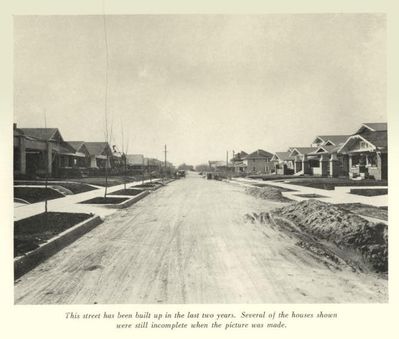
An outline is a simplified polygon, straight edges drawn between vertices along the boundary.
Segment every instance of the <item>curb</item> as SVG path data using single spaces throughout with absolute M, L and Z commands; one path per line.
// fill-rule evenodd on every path
M 59 251 L 73 242 L 103 222 L 99 216 L 94 216 L 86 220 L 59 234 L 45 243 L 40 245 L 40 247 L 24 255 L 14 259 L 14 280 L 19 278 Z
M 131 198 L 130 198 L 124 202 L 114 205 L 110 204 L 104 205 L 103 206 L 110 208 L 123 209 L 128 207 L 132 205 L 142 199 L 146 196 L 150 194 L 150 191 L 146 190 Z M 112 193 L 108 195 L 111 196 L 112 194 Z

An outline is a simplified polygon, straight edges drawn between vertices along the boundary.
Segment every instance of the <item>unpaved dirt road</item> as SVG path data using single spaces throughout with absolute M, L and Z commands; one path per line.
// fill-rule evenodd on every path
M 248 213 L 267 211 L 283 204 L 255 198 L 245 193 L 243 188 L 233 184 L 208 180 L 193 174 L 153 193 L 128 209 L 119 211 L 107 218 L 105 222 L 18 280 L 15 285 L 15 300 L 16 304 L 169 303 L 339 303 L 386 302 L 388 298 L 387 281 L 375 275 L 353 272 L 345 267 L 340 270 L 330 267 L 303 249 L 295 245 L 295 240 L 267 224 L 251 223 L 244 217 Z

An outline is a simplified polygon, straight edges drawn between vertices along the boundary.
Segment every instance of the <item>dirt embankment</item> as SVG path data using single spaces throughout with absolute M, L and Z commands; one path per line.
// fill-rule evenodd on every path
M 247 187 L 245 191 L 249 194 L 255 197 L 268 200 L 282 202 L 291 202 L 292 200 L 287 198 L 282 195 L 283 190 L 276 187 L 269 186 L 266 186 L 262 187 Z
M 367 266 L 378 272 L 387 272 L 388 266 L 388 226 L 383 223 L 373 223 L 359 216 L 339 207 L 320 201 L 311 199 L 288 205 L 273 211 L 272 215 L 292 223 L 298 227 L 303 232 L 316 237 L 321 240 L 329 242 L 344 250 L 354 251 L 360 254 Z

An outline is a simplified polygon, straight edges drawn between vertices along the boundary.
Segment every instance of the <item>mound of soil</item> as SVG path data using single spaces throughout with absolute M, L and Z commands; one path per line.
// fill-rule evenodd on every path
M 382 223 L 374 224 L 365 219 L 342 208 L 320 201 L 311 199 L 288 205 L 273 211 L 273 214 L 286 219 L 292 222 L 304 232 L 333 243 L 340 248 L 345 249 L 358 251 L 366 262 L 376 271 L 381 272 L 386 272 L 388 268 L 388 228 L 386 224 Z
M 268 200 L 282 202 L 289 202 L 293 200 L 287 198 L 282 196 L 282 190 L 276 187 L 270 186 L 267 186 L 263 187 L 250 187 L 246 188 L 245 192 L 255 197 Z

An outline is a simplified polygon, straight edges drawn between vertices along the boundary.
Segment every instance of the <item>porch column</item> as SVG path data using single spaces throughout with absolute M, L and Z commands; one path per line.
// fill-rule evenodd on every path
M 339 161 L 336 153 L 332 153 L 331 156 L 329 163 L 330 172 L 329 175 L 331 177 L 338 177 L 339 175 Z
M 304 174 L 311 174 L 311 169 L 309 165 L 309 161 L 306 155 L 303 155 L 302 163 L 303 173 Z
M 329 160 L 327 155 L 323 154 L 320 158 L 320 172 L 321 176 L 327 176 L 328 174 L 329 164 Z
M 301 160 L 299 155 L 297 155 L 296 157 L 295 155 L 294 166 L 294 172 L 296 173 L 301 171 L 302 169 L 302 160 Z
M 378 169 L 376 174 L 375 175 L 375 179 L 378 180 L 382 180 L 382 159 L 381 154 L 380 152 L 376 152 L 377 162 L 377 169 Z
M 49 142 L 47 142 L 47 172 L 48 176 L 51 176 L 52 174 L 52 144 Z
M 19 152 L 20 150 L 19 158 L 20 156 L 19 163 L 19 170 L 20 174 L 26 174 L 26 154 L 25 141 L 24 137 L 19 137 Z

